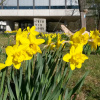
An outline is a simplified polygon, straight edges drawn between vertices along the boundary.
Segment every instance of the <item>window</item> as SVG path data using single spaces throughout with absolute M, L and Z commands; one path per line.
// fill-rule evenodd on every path
M 79 9 L 78 2 L 78 0 L 67 0 L 67 9 Z
M 49 9 L 49 0 L 35 0 L 35 9 Z
M 51 9 L 65 9 L 65 0 L 51 0 Z
M 17 9 L 17 0 L 5 0 L 3 3 L 3 8 L 6 9 Z
M 33 9 L 33 0 L 19 0 L 19 9 Z

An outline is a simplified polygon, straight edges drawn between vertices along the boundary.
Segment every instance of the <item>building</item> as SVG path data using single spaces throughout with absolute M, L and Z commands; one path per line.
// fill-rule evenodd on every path
M 0 25 L 0 29 L 3 30 L 14 30 L 14 26 L 16 28 L 21 27 L 22 29 L 28 26 L 30 26 L 31 27 L 34 23 L 34 18 L 38 18 L 38 19 L 40 18 L 41 20 L 41 18 L 46 20 L 45 23 L 46 23 L 50 22 L 55 21 L 55 22 L 60 21 L 64 23 L 67 23 L 65 22 L 79 19 L 80 14 L 79 11 L 78 0 L 0 0 L 1 3 L 0 8 L 0 21 L 1 19 Z

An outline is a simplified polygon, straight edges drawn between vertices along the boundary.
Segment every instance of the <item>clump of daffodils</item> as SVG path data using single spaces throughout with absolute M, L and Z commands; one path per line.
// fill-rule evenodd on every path
M 99 38 L 100 33 L 96 30 L 97 31 L 90 31 L 90 33 L 89 35 L 86 31 L 85 33 L 85 28 L 82 28 L 82 29 L 71 35 L 70 36 L 70 42 L 68 43 L 71 43 L 70 52 L 71 53 L 66 53 L 68 54 L 64 55 L 63 60 L 66 62 L 70 62 L 70 66 L 73 71 L 75 68 L 81 68 L 82 64 L 82 62 L 83 64 L 85 60 L 89 58 L 84 54 L 82 53 L 83 51 L 83 46 L 88 43 L 91 45 L 91 49 L 93 49 L 93 47 L 96 51 L 98 45 L 99 47 L 100 45 L 100 36 Z
M 45 38 L 46 36 L 48 40 L 47 41 L 47 45 L 44 47 L 50 47 L 50 49 L 52 49 L 57 48 L 57 50 L 60 46 L 61 44 L 62 46 L 63 47 L 65 43 L 63 42 L 66 40 L 61 40 L 61 34 L 57 33 L 59 34 L 53 33 L 55 34 L 49 33 L 51 34 L 45 34 Z M 51 41 L 55 38 L 57 38 L 55 42 Z
M 18 30 L 16 36 L 16 44 L 13 46 L 8 46 L 6 49 L 7 58 L 5 62 L 5 64 L 1 63 L 0 64 L 0 70 L 8 66 L 14 65 L 13 66 L 17 69 L 19 69 L 21 65 L 21 61 L 22 63 L 23 61 L 32 59 L 33 55 L 37 53 L 37 52 L 42 53 L 42 51 L 40 49 L 39 45 L 45 42 L 45 40 L 43 39 L 37 39 L 36 36 L 37 34 L 38 36 L 39 32 L 35 31 L 35 26 L 34 26 L 31 28 L 27 27 L 27 29 L 22 31 L 21 29 Z
M 63 48 L 65 43 L 69 43 L 71 44 L 70 48 L 70 52 L 66 54 L 63 56 L 63 60 L 70 63 L 70 67 L 72 71 L 73 70 L 76 68 L 81 68 L 82 64 L 88 57 L 84 54 L 83 53 L 83 46 L 87 44 L 88 42 L 91 46 L 92 51 L 93 49 L 96 50 L 98 45 L 99 47 L 100 45 L 100 35 L 99 31 L 90 31 L 90 33 L 86 31 L 85 32 L 86 28 L 82 28 L 82 29 L 73 34 L 74 33 L 68 32 L 70 33 L 63 33 L 66 34 L 69 38 L 70 39 L 69 41 L 63 40 L 61 40 L 61 34 L 57 33 L 59 34 L 54 33 L 46 34 L 41 33 L 42 38 L 43 37 L 45 37 L 49 40 L 47 40 L 47 44 L 44 47 L 45 49 L 49 47 L 52 49 L 56 48 L 57 49 L 62 45 Z M 5 62 L 5 64 L 1 63 L 0 64 L 0 70 L 8 66 L 14 65 L 13 66 L 17 69 L 19 69 L 21 65 L 21 62 L 32 59 L 33 55 L 37 53 L 42 53 L 42 51 L 40 49 L 39 45 L 45 42 L 45 40 L 43 39 L 37 39 L 36 36 L 39 35 L 39 32 L 35 31 L 35 26 L 34 26 L 31 28 L 27 27 L 27 29 L 22 31 L 21 29 L 18 30 L 16 36 L 16 44 L 13 46 L 8 46 L 6 49 L 7 58 Z M 56 41 L 54 43 L 53 40 L 55 37 L 56 39 Z

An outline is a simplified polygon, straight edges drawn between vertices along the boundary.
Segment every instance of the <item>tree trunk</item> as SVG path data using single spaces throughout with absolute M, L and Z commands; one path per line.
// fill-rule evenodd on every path
M 97 27 L 97 31 L 98 29 L 100 33 L 100 13 L 99 13 L 98 17 L 98 21 L 97 24 L 98 22 Z
M 81 28 L 86 27 L 86 13 L 84 12 L 80 12 L 81 22 Z
M 81 27 L 79 28 L 86 27 L 86 13 L 84 11 L 85 4 L 85 0 L 78 0 L 79 6 L 80 15 L 81 23 Z

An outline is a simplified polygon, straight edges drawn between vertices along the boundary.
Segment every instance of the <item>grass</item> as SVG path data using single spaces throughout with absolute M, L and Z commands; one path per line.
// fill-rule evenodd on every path
M 82 99 L 78 99 L 82 97 L 81 96 L 84 96 L 82 100 L 96 100 L 100 100 L 100 58 L 99 60 L 100 56 L 100 55 L 95 55 L 91 54 L 90 56 L 89 54 L 89 59 L 85 61 L 81 69 L 75 69 L 73 73 L 73 76 L 70 81 L 72 82 L 70 85 L 70 87 L 74 86 L 78 79 L 88 70 L 90 71 L 88 76 L 86 78 L 83 86 L 82 87 L 80 94 L 79 94 L 80 96 L 77 100 L 81 100 Z
M 88 76 L 86 78 L 83 87 L 82 85 L 81 92 L 80 91 L 79 95 L 77 95 L 77 100 L 100 100 L 100 55 L 96 54 L 91 54 L 90 56 L 89 54 L 89 59 L 85 61 L 81 69 L 75 69 L 72 76 L 71 80 L 68 82 L 72 84 L 69 84 L 69 87 L 72 88 L 81 76 L 88 70 L 90 71 Z M 8 41 L 9 41 L 9 45 L 11 45 L 11 46 L 15 44 L 14 36 L 12 35 L 8 35 L 0 34 L 0 45 L 2 52 L 2 54 L 0 54 L 0 64 L 1 62 L 4 63 L 5 57 L 5 47 L 9 46 L 8 45 Z M 65 48 L 63 53 L 65 54 L 66 52 Z

